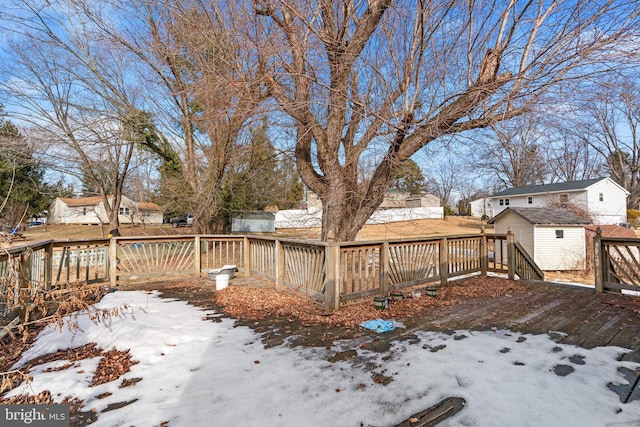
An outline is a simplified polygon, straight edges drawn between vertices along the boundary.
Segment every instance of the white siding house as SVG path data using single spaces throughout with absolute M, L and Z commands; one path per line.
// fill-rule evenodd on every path
M 78 198 L 66 198 L 58 197 L 49 205 L 47 223 L 52 224 L 98 224 L 109 223 L 101 196 L 94 197 Z M 163 220 L 163 216 L 161 208 L 157 204 L 146 202 L 136 202 L 123 196 L 119 212 L 119 220 L 121 224 L 139 223 L 140 224 L 162 224 Z
M 551 271 L 564 270 L 584 270 L 586 260 L 585 227 L 592 222 L 564 209 L 558 208 L 526 208 L 510 207 L 502 211 L 488 222 L 494 224 L 496 234 L 503 234 L 510 230 L 514 233 L 514 237 L 532 257 L 538 266 L 543 270 Z
M 486 196 L 470 202 L 471 210 L 471 216 L 478 218 L 489 218 L 493 217 L 493 209 L 492 198 Z
M 601 225 L 627 223 L 626 208 L 626 203 L 629 192 L 609 178 L 597 178 L 595 179 L 551 184 L 511 188 L 497 193 L 491 196 L 493 207 L 493 211 L 496 216 L 509 207 L 514 208 L 531 208 L 571 206 L 583 211 L 596 224 Z

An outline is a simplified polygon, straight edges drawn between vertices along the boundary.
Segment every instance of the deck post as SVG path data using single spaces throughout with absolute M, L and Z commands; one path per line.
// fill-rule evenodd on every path
M 326 272 L 324 285 L 325 291 L 325 303 L 326 311 L 329 312 L 339 309 L 340 298 L 338 285 L 339 281 L 338 275 L 339 269 L 340 244 L 335 242 L 334 233 L 331 229 L 328 234 L 328 243 L 325 254 L 326 258 Z
M 200 235 L 196 235 L 194 238 L 194 272 L 196 276 L 196 278 L 200 278 L 201 276 L 201 240 Z
M 480 248 L 480 262 L 481 276 L 486 278 L 488 267 L 488 245 L 486 231 L 483 225 L 481 229 Z
M 440 241 L 439 254 L 440 261 L 439 265 L 441 286 L 446 286 L 448 283 L 448 263 L 449 263 L 447 238 L 443 237 Z
M 595 289 L 597 293 L 604 293 L 604 282 L 602 250 L 602 231 L 600 227 L 597 227 L 595 235 L 593 239 L 594 249 L 594 281 Z
M 20 292 L 20 296 L 25 295 L 25 300 L 20 302 L 27 303 L 31 303 L 33 299 L 30 299 L 32 283 L 31 268 L 32 252 L 29 248 L 21 253 L 19 257 L 18 274 L 18 278 L 17 283 L 20 288 L 26 288 L 28 291 L 24 293 Z
M 384 241 L 380 248 L 380 283 L 381 291 L 383 295 L 387 295 L 389 291 L 390 280 L 389 277 L 389 241 Z
M 118 264 L 117 250 L 118 246 L 116 237 L 111 237 L 109 247 L 109 271 L 108 275 L 110 284 L 111 287 L 115 288 L 117 285 L 117 262 Z
M 514 235 L 510 228 L 507 232 L 507 252 L 508 274 L 508 280 L 515 280 L 515 254 Z
M 275 256 L 276 260 L 275 265 L 275 282 L 276 290 L 280 291 L 284 290 L 285 278 L 285 259 L 283 246 L 281 240 L 275 239 Z
M 249 276 L 251 273 L 251 254 L 250 241 L 248 237 L 244 235 L 243 242 L 243 246 L 244 250 L 243 257 L 243 261 L 244 271 L 245 275 Z
M 53 242 L 49 242 L 45 248 L 45 256 L 44 275 L 45 285 L 47 290 L 51 289 L 52 284 L 53 270 L 52 272 L 53 266 Z

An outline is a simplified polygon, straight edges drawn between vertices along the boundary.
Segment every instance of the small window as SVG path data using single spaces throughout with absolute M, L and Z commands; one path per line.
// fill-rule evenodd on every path
M 509 206 L 509 199 L 505 199 L 505 206 Z
M 559 239 L 563 239 L 564 237 L 564 230 L 555 230 L 556 238 Z
M 604 201 L 604 195 L 603 193 L 599 193 L 599 201 L 602 202 Z
M 504 199 L 499 199 L 499 205 L 502 206 L 504 205 Z
M 130 211 L 128 207 L 120 207 L 119 210 L 119 215 L 130 215 Z
M 533 200 L 532 196 L 529 196 L 527 200 L 527 202 L 530 206 L 531 204 L 532 206 Z
M 567 203 L 568 201 L 568 194 L 561 194 L 560 197 L 560 202 L 563 203 Z

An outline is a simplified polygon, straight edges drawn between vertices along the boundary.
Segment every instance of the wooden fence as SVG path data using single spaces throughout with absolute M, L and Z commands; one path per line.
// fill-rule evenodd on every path
M 274 282 L 278 290 L 291 289 L 304 293 L 310 298 L 325 304 L 328 310 L 338 309 L 341 302 L 375 294 L 383 294 L 433 282 L 446 284 L 449 278 L 480 272 L 485 275 L 488 271 L 508 273 L 510 278 L 542 279 L 542 273 L 510 235 L 483 235 L 472 235 L 359 242 L 316 242 L 260 236 L 218 235 L 137 237 L 117 237 L 109 239 L 62 241 L 48 241 L 11 248 L 0 254 L 0 317 L 9 315 L 18 304 L 18 294 L 29 295 L 79 283 L 102 283 L 114 287 L 123 282 L 149 281 L 174 277 L 202 277 L 208 270 L 229 264 L 236 265 L 243 274 L 262 277 Z
M 620 238 L 604 238 L 599 227 L 594 238 L 594 261 L 595 283 L 596 291 L 601 292 L 607 291 L 616 292 L 620 292 L 623 290 L 637 292 L 640 296 L 640 239 Z

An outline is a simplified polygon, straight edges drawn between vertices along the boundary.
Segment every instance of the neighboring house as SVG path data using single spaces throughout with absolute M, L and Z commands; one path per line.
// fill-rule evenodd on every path
M 566 270 L 584 270 L 586 261 L 585 227 L 592 222 L 570 211 L 560 208 L 534 208 L 508 207 L 487 222 L 494 225 L 496 234 L 503 234 L 510 230 L 514 233 L 514 237 L 534 260 L 541 269 L 549 271 Z
M 48 212 L 47 223 L 52 224 L 95 224 L 108 223 L 108 219 L 101 196 L 94 197 L 76 198 L 66 198 L 58 197 L 49 205 Z M 123 196 L 119 210 L 119 220 L 121 224 L 139 223 L 150 224 L 162 224 L 163 220 L 163 216 L 161 208 L 157 204 L 146 202 L 136 202 Z M 110 195 L 109 200 L 113 200 Z
M 471 216 L 478 218 L 489 218 L 493 217 L 493 207 L 491 198 L 488 195 L 479 199 L 470 202 L 471 210 Z
M 621 224 L 627 222 L 626 207 L 628 191 L 609 178 L 596 178 L 596 179 L 541 185 L 511 188 L 491 195 L 493 211 L 496 216 L 509 207 L 514 208 L 526 207 L 530 208 L 547 207 L 574 207 L 583 211 L 596 224 Z

